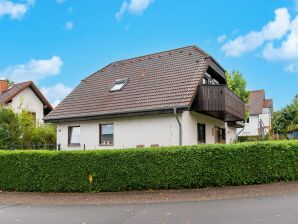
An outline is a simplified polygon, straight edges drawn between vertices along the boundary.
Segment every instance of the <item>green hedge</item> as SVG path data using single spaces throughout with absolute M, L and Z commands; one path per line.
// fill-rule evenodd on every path
M 0 151 L 0 189 L 8 191 L 31 191 L 54 192 L 87 192 L 162 189 L 195 188 L 214 186 L 239 185 L 267 183 L 274 181 L 298 180 L 298 141 L 280 141 L 278 142 L 242 143 L 231 145 L 207 145 L 180 147 L 168 147 L 141 149 L 81 151 L 63 151 L 59 152 L 49 151 Z

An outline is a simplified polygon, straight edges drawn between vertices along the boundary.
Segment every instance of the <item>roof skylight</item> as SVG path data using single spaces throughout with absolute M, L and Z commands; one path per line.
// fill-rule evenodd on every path
M 128 80 L 129 79 L 123 79 L 119 80 L 116 80 L 113 86 L 111 87 L 110 92 L 121 91 L 124 87 L 126 84 Z

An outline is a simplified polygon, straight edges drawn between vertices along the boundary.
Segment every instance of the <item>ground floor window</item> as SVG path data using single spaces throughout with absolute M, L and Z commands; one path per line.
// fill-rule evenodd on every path
M 72 126 L 68 128 L 68 145 L 79 145 L 80 143 L 80 126 Z
M 114 128 L 113 124 L 100 124 L 99 127 L 99 141 L 100 145 L 113 145 L 114 143 Z
M 225 129 L 223 128 L 217 127 L 213 128 L 215 129 L 215 143 L 225 143 L 225 140 L 226 136 Z
M 198 139 L 198 143 L 204 143 L 206 142 L 205 129 L 205 124 L 202 124 L 198 123 L 197 126 Z

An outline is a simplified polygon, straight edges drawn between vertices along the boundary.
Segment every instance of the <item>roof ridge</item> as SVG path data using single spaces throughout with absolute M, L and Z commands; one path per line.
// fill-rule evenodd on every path
M 171 52 L 184 49 L 193 47 L 194 48 L 198 50 L 202 53 L 206 55 L 206 56 L 210 56 L 207 53 L 195 45 L 188 45 L 186 46 L 173 49 L 167 50 L 162 51 L 148 54 L 140 56 L 128 58 L 127 59 L 119 60 L 112 62 L 111 64 L 123 62 L 133 60 L 142 58 L 146 57 L 155 56 L 153 55 L 163 54 L 169 52 Z

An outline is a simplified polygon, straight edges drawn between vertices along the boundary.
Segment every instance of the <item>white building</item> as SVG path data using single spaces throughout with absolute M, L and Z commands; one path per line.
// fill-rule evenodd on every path
M 129 148 L 154 146 L 191 145 L 201 143 L 230 143 L 236 141 L 236 122 L 244 119 L 245 104 L 240 98 L 227 88 L 226 83 L 225 70 L 210 56 L 195 46 L 187 47 L 120 61 L 112 63 L 86 78 L 45 118 L 45 122 L 52 122 L 57 124 L 57 143 L 64 149 L 86 149 Z
M 273 115 L 273 103 L 272 99 L 265 99 L 265 91 L 263 90 L 256 90 L 250 92 L 248 107 L 249 112 L 249 116 L 250 117 L 245 120 L 245 125 L 244 129 L 240 129 L 240 127 L 237 131 L 239 132 L 239 136 L 263 136 L 267 134 L 271 129 L 271 122 Z
M 9 87 L 7 80 L 0 80 L 0 105 L 4 106 L 8 106 L 12 108 L 16 112 L 20 112 L 23 110 L 27 111 L 35 117 L 37 122 L 43 123 L 44 116 L 48 114 L 52 109 L 51 105 L 40 91 L 32 81 L 30 81 L 14 84 Z

